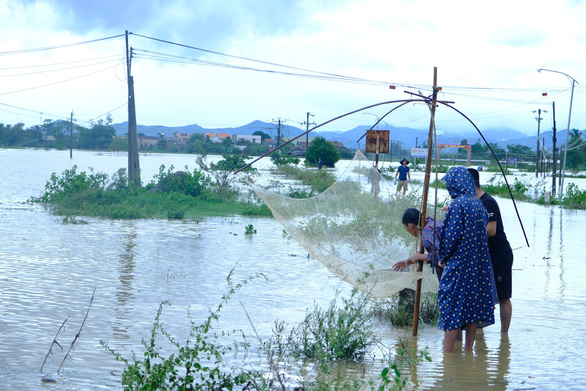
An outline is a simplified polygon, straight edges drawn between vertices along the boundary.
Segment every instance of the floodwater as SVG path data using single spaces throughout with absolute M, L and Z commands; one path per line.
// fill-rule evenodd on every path
M 282 227 L 274 219 L 234 217 L 176 221 L 160 220 L 114 220 L 83 218 L 88 224 L 67 224 L 38 206 L 24 203 L 30 197 L 40 195 L 49 176 L 77 164 L 80 170 L 92 169 L 109 174 L 127 166 L 127 155 L 74 151 L 72 160 L 68 151 L 0 150 L 0 390 L 82 390 L 121 389 L 120 376 L 123 366 L 99 344 L 103 341 L 129 358 L 131 351 L 141 352 L 140 340 L 148 338 L 159 304 L 168 299 L 173 305 L 164 310 L 163 320 L 172 333 L 184 334 L 190 325 L 186 317 L 188 307 L 196 321 L 207 314 L 207 309 L 216 305 L 233 284 L 261 272 L 268 278 L 256 278 L 242 288 L 222 311 L 220 327 L 243 330 L 248 336 L 254 333 L 243 309 L 244 306 L 261 337 L 270 338 L 273 321 L 279 319 L 295 326 L 315 303 L 326 307 L 339 289 L 349 295 L 350 287 L 331 274 L 293 240 L 283 236 Z M 442 333 L 434 327 L 421 326 L 418 337 L 412 337 L 410 329 L 397 329 L 388 324 L 377 325 L 377 332 L 387 346 L 407 345 L 428 350 L 433 362 L 421 362 L 411 373 L 410 388 L 420 390 L 581 390 L 586 388 L 586 321 L 586 276 L 582 253 L 586 212 L 522 203 L 517 204 L 530 244 L 528 248 L 511 201 L 499 199 L 507 234 L 515 253 L 513 276 L 513 319 L 509 336 L 501 336 L 497 310 L 497 323 L 480 332 L 472 355 L 458 350 L 445 356 L 442 351 Z M 156 155 L 140 155 L 143 182 L 148 182 L 163 164 L 179 169 L 196 168 L 194 155 Z M 57 337 L 65 352 L 56 346 L 40 371 L 53 339 L 65 320 L 65 325 Z M 69 361 L 62 359 L 82 326 Z M 251 223 L 258 233 L 245 237 L 245 227 Z M 55 379 L 56 383 L 41 383 L 43 376 Z M 95 296 L 87 313 L 94 288 Z M 261 161 L 256 167 L 271 165 Z

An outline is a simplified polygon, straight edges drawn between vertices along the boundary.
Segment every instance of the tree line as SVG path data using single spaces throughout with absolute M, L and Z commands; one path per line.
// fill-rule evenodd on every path
M 0 122 L 0 146 L 11 148 L 39 148 L 72 149 L 126 151 L 128 146 L 126 137 L 116 137 L 116 132 L 112 125 L 112 119 L 109 114 L 105 119 L 100 119 L 86 127 L 65 121 L 44 120 L 43 124 L 26 127 L 24 123 L 18 123 L 14 125 L 6 125 Z M 224 155 L 243 154 L 251 156 L 261 156 L 276 146 L 263 142 L 272 137 L 261 131 L 257 131 L 252 134 L 262 136 L 263 143 L 248 143 L 243 151 L 229 137 L 217 143 L 200 133 L 195 133 L 183 144 L 175 143 L 161 135 L 157 143 L 147 150 L 154 152 L 165 152 Z M 586 170 L 586 142 L 581 131 L 574 129 L 570 133 L 566 167 L 572 171 Z M 518 162 L 535 162 L 536 154 L 530 147 L 519 144 L 507 145 L 506 149 L 492 142 L 490 147 L 500 161 L 510 160 L 514 159 Z M 340 158 L 345 159 L 352 158 L 354 152 L 348 149 L 332 150 L 328 146 L 322 153 L 319 149 L 317 155 L 323 154 L 322 158 L 327 166 L 333 165 Z M 461 140 L 462 145 L 471 145 L 472 159 L 492 161 L 494 157 L 486 144 L 478 140 L 473 144 L 469 144 L 467 140 Z M 408 156 L 410 151 L 402 149 L 398 143 L 393 143 L 395 156 Z M 280 149 L 282 154 L 289 154 L 294 145 L 289 144 Z M 468 152 L 459 148 L 455 155 L 459 158 L 465 158 Z M 313 151 L 307 158 L 316 164 L 318 159 Z M 559 151 L 565 150 L 562 142 L 558 144 Z M 558 160 L 563 159 L 563 153 L 558 153 Z M 336 160 L 334 150 L 339 154 Z
M 112 119 L 109 114 L 105 120 L 101 119 L 87 127 L 73 124 L 69 121 L 55 121 L 48 119 L 40 125 L 36 125 L 26 128 L 23 122 L 15 125 L 7 125 L 0 123 L 0 146 L 8 148 L 40 148 L 98 150 L 109 151 L 128 151 L 128 142 L 127 137 L 117 137 L 116 132 L 112 124 Z M 178 143 L 161 135 L 156 144 L 142 149 L 146 151 L 157 152 L 187 153 L 203 155 L 235 155 L 262 156 L 277 146 L 265 142 L 272 137 L 261 131 L 257 131 L 252 134 L 261 136 L 262 143 L 248 143 L 238 146 L 229 136 L 218 143 L 200 133 L 194 133 L 183 143 Z M 337 149 L 322 137 L 316 137 L 306 152 L 306 165 L 316 166 L 320 156 L 325 165 L 332 167 L 341 158 L 352 158 L 354 152 L 347 149 Z M 295 145 L 288 144 L 279 149 L 278 153 L 287 156 Z

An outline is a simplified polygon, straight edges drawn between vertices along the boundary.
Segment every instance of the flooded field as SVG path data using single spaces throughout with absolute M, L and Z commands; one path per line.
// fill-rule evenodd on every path
M 127 155 L 75 151 L 72 161 L 67 151 L 0 150 L 0 380 L 0 390 L 82 390 L 121 389 L 120 376 L 123 366 L 99 344 L 101 340 L 125 354 L 140 350 L 141 339 L 148 338 L 159 303 L 168 299 L 173 305 L 165 311 L 165 319 L 171 330 L 181 333 L 188 329 L 187 308 L 196 316 L 206 316 L 208 307 L 215 307 L 229 287 L 228 274 L 234 282 L 262 272 L 267 276 L 244 287 L 222 313 L 221 325 L 254 334 L 239 301 L 243 303 L 261 337 L 268 338 L 275 318 L 296 325 L 315 303 L 326 307 L 339 289 L 348 295 L 351 287 L 333 276 L 292 239 L 284 236 L 278 221 L 265 218 L 212 218 L 194 221 L 86 219 L 87 224 L 66 224 L 38 206 L 22 203 L 32 196 L 40 196 L 50 175 L 77 164 L 80 170 L 93 169 L 110 174 L 127 165 Z M 444 357 L 442 350 L 443 333 L 431 326 L 420 327 L 418 337 L 411 337 L 411 329 L 394 328 L 389 324 L 378 325 L 377 332 L 387 346 L 397 346 L 400 340 L 429 352 L 433 362 L 421 362 L 411 376 L 412 390 L 581 390 L 585 388 L 586 314 L 586 273 L 581 254 L 586 212 L 524 203 L 517 204 L 531 247 L 527 247 L 511 200 L 499 200 L 506 231 L 515 253 L 513 276 L 513 319 L 509 336 L 501 336 L 499 322 L 479 333 L 474 354 L 459 352 Z M 143 182 L 148 182 L 163 164 L 179 169 L 196 168 L 194 155 L 158 155 L 140 156 Z M 57 348 L 39 371 L 58 328 L 68 319 L 58 338 L 66 351 L 84 319 L 94 287 L 95 298 L 71 359 L 65 362 L 60 375 L 56 374 L 64 356 Z M 246 225 L 253 224 L 258 233 L 250 237 L 244 235 Z M 41 383 L 42 376 L 54 377 L 58 383 Z M 256 166 L 261 169 L 271 165 L 263 160 Z

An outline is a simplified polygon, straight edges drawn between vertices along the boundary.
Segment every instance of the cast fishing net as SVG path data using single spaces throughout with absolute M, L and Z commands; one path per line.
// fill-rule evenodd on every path
M 417 240 L 404 229 L 402 222 L 403 212 L 408 208 L 420 208 L 422 185 L 413 184 L 407 196 L 396 193 L 396 185 L 391 181 L 387 181 L 365 156 L 359 150 L 352 161 L 337 162 L 347 166 L 331 187 L 314 197 L 301 199 L 288 197 L 271 191 L 253 183 L 249 183 L 257 195 L 268 205 L 274 216 L 283 226 L 287 233 L 305 248 L 311 256 L 320 262 L 332 273 L 351 285 L 376 297 L 387 297 L 406 288 L 415 289 L 417 279 L 422 279 L 422 293 L 438 291 L 438 280 L 426 263 L 422 272 L 417 272 L 414 265 L 408 270 L 397 272 L 392 270 L 392 265 L 398 261 L 406 259 L 418 249 Z M 389 174 L 394 176 L 394 170 Z

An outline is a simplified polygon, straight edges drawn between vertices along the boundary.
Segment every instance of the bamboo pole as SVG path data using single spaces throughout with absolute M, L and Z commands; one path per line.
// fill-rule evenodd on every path
M 431 114 L 430 123 L 427 147 L 428 145 L 428 151 L 425 169 L 425 174 L 423 190 L 423 199 L 419 225 L 421 232 L 425 225 L 429 187 L 431 173 L 432 151 L 433 134 L 435 127 L 435 112 L 437 101 L 437 94 L 438 90 L 437 83 L 437 67 L 434 67 L 433 92 L 430 110 Z M 420 304 L 422 279 L 417 280 L 414 307 L 414 311 L 412 335 L 417 337 L 418 331 L 418 327 Z M 418 272 L 422 272 L 423 268 L 423 261 L 418 261 Z M 423 244 L 421 242 L 419 251 L 420 253 L 424 252 Z

